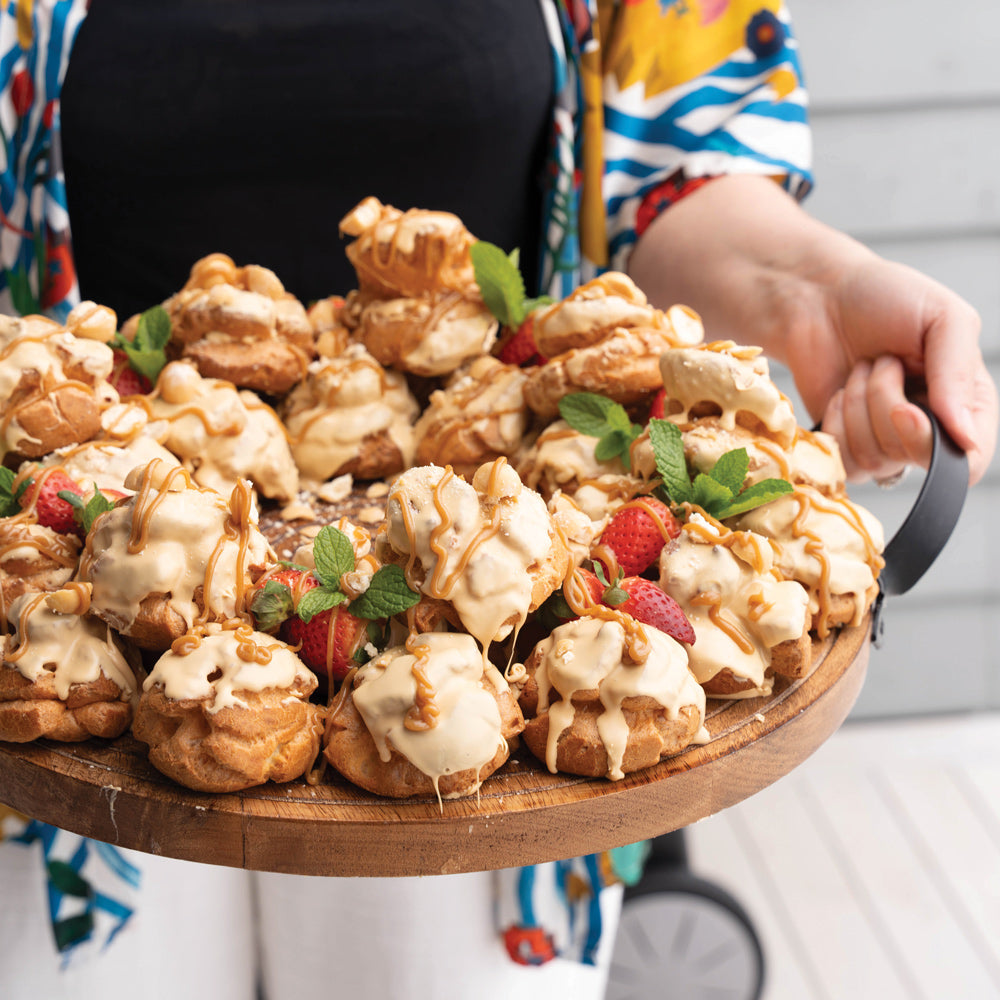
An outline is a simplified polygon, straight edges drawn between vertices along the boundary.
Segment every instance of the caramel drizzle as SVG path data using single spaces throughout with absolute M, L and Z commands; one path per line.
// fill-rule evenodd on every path
M 726 619 L 723 614 L 721 593 L 714 591 L 703 591 L 692 597 L 690 603 L 694 606 L 707 607 L 710 621 L 731 639 L 734 643 L 744 654 L 748 655 L 754 652 L 755 646 L 748 636 L 734 623 Z
M 413 263 L 399 245 L 401 232 L 406 223 L 425 213 L 419 209 L 411 209 L 391 220 L 394 224 L 391 240 L 383 243 L 376 237 L 375 230 L 379 224 L 389 221 L 385 212 L 367 234 L 366 243 L 371 262 L 366 261 L 364 252 L 352 255 L 355 267 L 363 269 L 380 281 L 401 262 L 407 268 L 414 268 Z M 420 234 L 426 237 L 423 258 L 423 275 L 433 283 L 441 282 L 443 273 L 451 262 L 451 257 L 463 255 L 467 241 L 464 227 L 458 226 L 443 235 L 438 231 Z
M 757 622 L 774 607 L 774 602 L 767 601 L 762 591 L 749 595 L 747 600 L 748 608 L 748 616 L 751 621 Z
M 405 714 L 403 724 L 406 729 L 415 732 L 427 731 L 436 727 L 439 721 L 441 712 L 434 699 L 436 692 L 426 673 L 428 662 L 428 650 L 425 644 L 418 642 L 418 636 L 412 634 L 406 639 L 405 647 L 416 659 L 410 670 L 416 684 L 414 702 Z
M 267 645 L 257 641 L 256 637 L 260 634 L 255 632 L 252 625 L 241 619 L 228 619 L 217 623 L 223 631 L 233 631 L 236 641 L 236 652 L 239 659 L 246 663 L 255 663 L 264 666 L 271 662 L 274 649 L 281 648 L 281 644 L 277 642 Z M 204 638 L 211 633 L 206 622 L 199 622 L 192 626 L 184 635 L 180 636 L 171 643 L 170 652 L 181 657 L 193 654 L 202 644 Z
M 645 663 L 651 651 L 651 645 L 641 623 L 630 615 L 615 608 L 594 602 L 590 591 L 578 567 L 572 566 L 563 582 L 563 595 L 571 610 L 579 617 L 585 616 L 619 624 L 624 629 L 626 648 L 630 659 L 637 664 Z
M 17 632 L 19 643 L 16 647 L 5 651 L 3 659 L 8 663 L 15 663 L 22 658 L 29 647 L 28 632 L 28 620 L 33 613 L 45 600 L 48 595 L 47 593 L 38 593 L 26 602 L 18 617 Z

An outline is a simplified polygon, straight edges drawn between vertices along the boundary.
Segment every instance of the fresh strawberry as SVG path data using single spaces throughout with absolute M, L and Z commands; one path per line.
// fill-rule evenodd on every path
M 131 365 L 128 356 L 124 350 L 116 347 L 113 351 L 114 364 L 109 380 L 121 397 L 136 395 L 144 395 L 150 392 L 152 388 L 150 380 L 145 376 L 136 371 Z
M 661 387 L 655 395 L 651 403 L 649 417 L 651 419 L 665 419 L 666 389 Z
M 355 574 L 356 560 L 349 538 L 336 528 L 328 524 L 322 528 L 313 543 L 314 572 L 298 567 L 283 568 L 268 574 L 251 599 L 250 609 L 260 630 L 274 632 L 293 645 L 299 645 L 299 657 L 317 673 L 325 674 L 330 681 L 341 680 L 356 663 L 355 656 L 366 637 L 369 622 L 385 620 L 413 606 L 420 596 L 408 587 L 402 568 L 394 565 L 381 567 L 367 579 L 365 589 L 359 593 L 354 589 L 358 583 L 347 584 L 348 574 Z
M 519 366 L 543 364 L 547 360 L 539 354 L 533 335 L 533 318 L 530 314 L 518 328 L 502 345 L 497 355 L 500 361 L 512 365 Z
M 625 577 L 640 575 L 657 560 L 663 547 L 669 539 L 676 538 L 680 532 L 679 523 L 666 505 L 652 496 L 642 496 L 620 508 L 612 517 L 602 533 L 599 543 L 610 549 Z
M 616 605 L 617 610 L 628 614 L 639 622 L 658 629 L 679 641 L 691 644 L 695 642 L 695 633 L 690 622 L 677 602 L 660 588 L 656 583 L 640 577 L 628 577 L 615 584 L 617 588 L 625 593 L 627 599 Z
M 342 680 L 357 663 L 354 658 L 356 652 L 365 640 L 368 622 L 352 614 L 342 605 L 312 616 L 308 623 L 296 616 L 289 618 L 282 627 L 282 634 L 291 644 L 300 646 L 298 655 L 314 672 L 326 675 L 329 680 Z
M 61 469 L 55 468 L 41 473 L 32 480 L 18 499 L 23 509 L 33 509 L 38 523 L 61 534 L 81 534 L 72 505 L 58 495 L 61 491 L 83 497 L 83 489 Z

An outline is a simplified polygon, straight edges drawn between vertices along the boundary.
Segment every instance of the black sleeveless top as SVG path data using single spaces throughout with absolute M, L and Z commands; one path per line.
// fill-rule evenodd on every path
M 74 45 L 61 102 L 67 198 L 82 296 L 115 308 L 122 319 L 161 300 L 184 284 L 192 262 L 210 251 L 226 251 L 238 264 L 255 263 L 272 268 L 290 291 L 306 302 L 353 288 L 356 283 L 337 230 L 339 219 L 367 194 L 403 209 L 417 207 L 450 210 L 461 217 L 473 234 L 509 250 L 519 246 L 529 285 L 535 275 L 541 211 L 540 179 L 551 111 L 552 63 L 538 0 L 409 0 L 173 0 L 168 5 L 95 0 Z

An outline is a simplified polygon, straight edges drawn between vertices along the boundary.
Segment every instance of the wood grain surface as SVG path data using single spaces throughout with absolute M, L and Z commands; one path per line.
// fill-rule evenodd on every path
M 581 855 L 645 839 L 685 826 L 747 798 L 791 771 L 838 729 L 862 687 L 869 654 L 869 623 L 843 630 L 817 645 L 810 676 L 792 683 L 780 679 L 769 697 L 728 702 L 709 701 L 707 724 L 712 740 L 617 782 L 550 774 L 521 747 L 503 769 L 485 782 L 478 797 L 456 800 L 391 800 L 374 797 L 327 770 L 318 783 L 271 784 L 236 794 L 214 795 L 189 791 L 170 782 L 147 763 L 144 746 L 128 737 L 105 743 L 59 744 L 44 740 L 31 744 L 0 743 L 0 801 L 39 820 L 119 846 L 170 857 L 255 870 L 330 876 L 408 876 L 496 869 Z

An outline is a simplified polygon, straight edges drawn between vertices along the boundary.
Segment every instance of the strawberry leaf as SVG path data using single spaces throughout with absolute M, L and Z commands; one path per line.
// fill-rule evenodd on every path
M 339 589 L 341 576 L 355 569 L 355 554 L 350 541 L 344 533 L 331 525 L 325 525 L 314 540 L 313 553 L 317 577 L 323 586 L 335 590 Z
M 401 567 L 394 565 L 382 566 L 374 575 L 367 590 L 352 602 L 348 609 L 356 617 L 368 619 L 386 619 L 407 610 L 419 601 L 420 595 L 409 587 Z
M 470 248 L 470 256 L 473 266 L 475 279 L 487 308 L 502 325 L 514 329 L 519 327 L 527 314 L 525 286 L 519 268 L 519 254 L 516 249 L 509 255 L 496 245 L 483 241 L 477 241 Z
M 341 591 L 329 589 L 321 586 L 310 589 L 300 598 L 296 611 L 299 618 L 307 625 L 315 615 L 334 608 L 345 602 L 347 598 Z
M 250 609 L 254 616 L 257 627 L 261 632 L 272 632 L 294 612 L 294 598 L 290 588 L 285 584 L 275 580 L 268 580 L 263 587 L 255 594 Z
M 677 425 L 667 420 L 651 419 L 648 426 L 649 435 L 653 450 L 657 471 L 663 483 L 663 487 L 671 502 L 679 504 L 691 499 L 692 491 L 692 484 L 688 473 L 681 432 Z
M 630 467 L 630 446 L 643 430 L 640 426 L 632 423 L 626 410 L 618 403 L 597 394 L 584 392 L 570 394 L 559 400 L 559 411 L 562 418 L 575 430 L 588 436 L 598 438 L 594 456 L 600 461 L 609 461 L 619 457 L 627 471 Z

